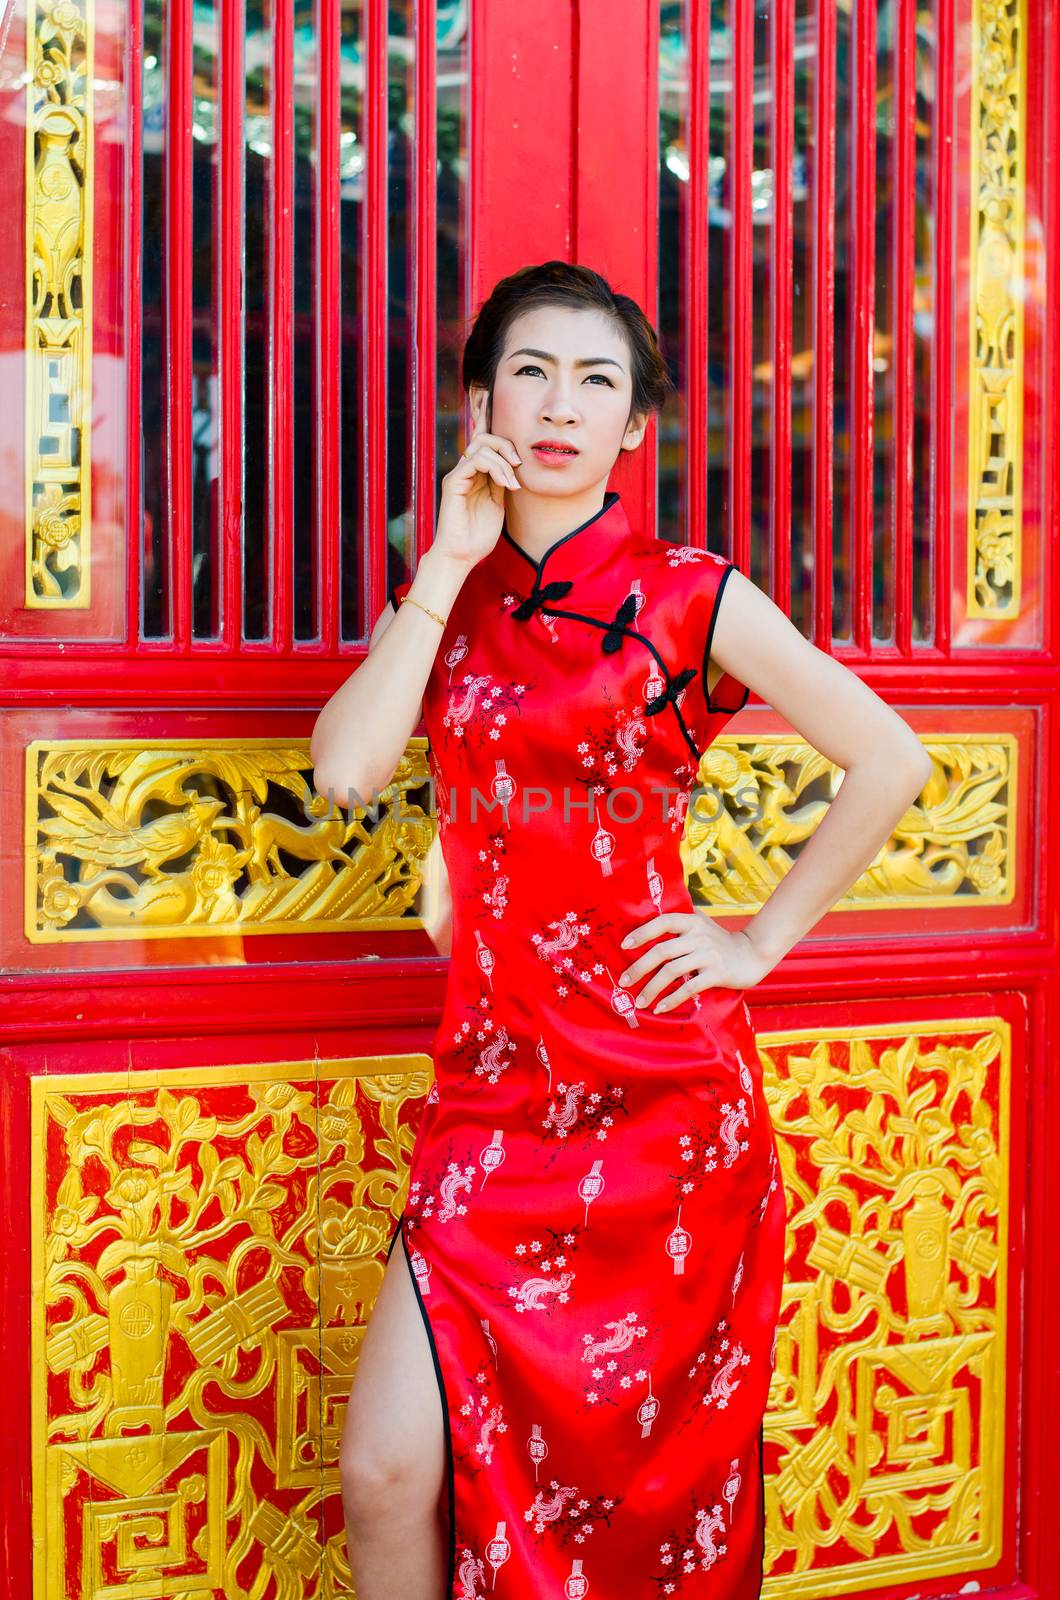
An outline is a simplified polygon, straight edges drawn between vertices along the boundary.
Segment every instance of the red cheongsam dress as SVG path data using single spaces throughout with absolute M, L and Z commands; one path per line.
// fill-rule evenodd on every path
M 704 551 L 670 545 L 631 529 L 619 494 L 609 491 L 600 510 L 533 561 L 504 529 L 493 551 L 469 573 L 442 635 L 423 698 L 431 775 L 454 912 L 445 1008 L 433 1042 L 434 1081 L 415 1140 L 406 1205 L 390 1245 L 402 1238 L 432 1354 L 444 1419 L 450 1512 L 449 1600 L 656 1600 L 749 1600 L 761 1592 L 764 1540 L 762 1429 L 781 1305 L 785 1195 L 744 992 L 708 987 L 659 1015 L 618 980 L 638 953 L 619 948 L 626 931 L 660 914 L 693 911 L 678 851 L 689 803 L 718 810 L 719 796 L 695 787 L 700 757 L 750 692 L 729 674 L 707 693 L 709 645 L 732 564 Z

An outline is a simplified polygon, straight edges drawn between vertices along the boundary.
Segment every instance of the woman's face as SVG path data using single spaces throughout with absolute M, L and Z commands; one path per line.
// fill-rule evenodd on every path
M 509 327 L 494 384 L 490 414 L 485 390 L 472 390 L 473 413 L 490 432 L 512 440 L 523 462 L 517 473 L 525 489 L 547 495 L 575 494 L 606 480 L 621 449 L 635 449 L 644 435 L 647 418 L 630 417 L 632 382 L 630 351 L 620 327 L 604 313 L 572 307 L 538 306 L 519 315 Z M 550 453 L 532 448 L 541 440 L 562 441 L 576 454 Z

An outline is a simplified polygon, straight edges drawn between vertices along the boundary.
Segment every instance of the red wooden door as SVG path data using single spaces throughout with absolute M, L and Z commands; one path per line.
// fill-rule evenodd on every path
M 729 0 L 652 5 L 282 0 L 19 0 L 0 20 L 3 363 L 0 610 L 0 1094 L 7 1249 L 0 1258 L 0 1330 L 15 1381 L 0 1419 L 6 1567 L 13 1592 L 48 1596 L 344 1592 L 335 1454 L 345 1398 L 402 1192 L 446 976 L 418 919 L 421 862 L 432 832 L 422 740 L 415 740 L 378 817 L 334 817 L 314 792 L 307 742 L 317 708 L 359 660 L 384 596 L 431 540 L 437 481 L 461 449 L 460 351 L 468 320 L 499 274 L 554 255 L 596 266 L 655 315 L 681 394 L 614 478 L 643 527 L 729 553 L 805 631 L 901 709 L 933 752 L 935 776 L 870 871 L 752 996 L 790 1196 L 788 1280 L 767 1429 L 767 1593 L 1057 1593 L 1041 1509 L 1059 1386 L 1046 1356 L 1048 1220 L 1057 1197 L 1050 1143 L 1060 1132 L 1046 1049 L 1056 1031 L 1057 875 L 1047 846 L 1055 813 L 1056 612 L 1047 605 L 1056 537 L 1056 230 L 1060 14 L 1054 0 Z M 747 918 L 794 859 L 841 776 L 753 699 L 708 757 L 713 786 L 759 799 L 689 828 L 684 845 L 694 894 L 718 918 Z

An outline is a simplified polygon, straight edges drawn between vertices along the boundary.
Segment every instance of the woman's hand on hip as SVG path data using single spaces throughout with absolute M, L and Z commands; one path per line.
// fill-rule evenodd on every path
M 623 950 L 635 950 L 653 938 L 659 940 L 651 948 L 634 957 L 617 979 L 620 985 L 633 991 L 649 973 L 649 980 L 636 996 L 637 1009 L 644 1009 L 673 984 L 678 984 L 653 1006 L 656 1012 L 667 1010 L 701 990 L 712 987 L 726 987 L 742 990 L 755 986 L 769 969 L 745 933 L 726 931 L 701 912 L 686 913 L 663 913 L 633 928 L 622 941 Z

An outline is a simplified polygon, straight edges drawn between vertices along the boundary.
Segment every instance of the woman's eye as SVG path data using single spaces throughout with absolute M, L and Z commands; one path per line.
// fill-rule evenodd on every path
M 542 372 L 541 368 L 535 364 L 527 364 L 517 370 L 516 375 L 522 375 L 525 371 Z M 605 374 L 590 374 L 590 378 L 597 378 L 610 387 L 615 387 L 612 382 Z

